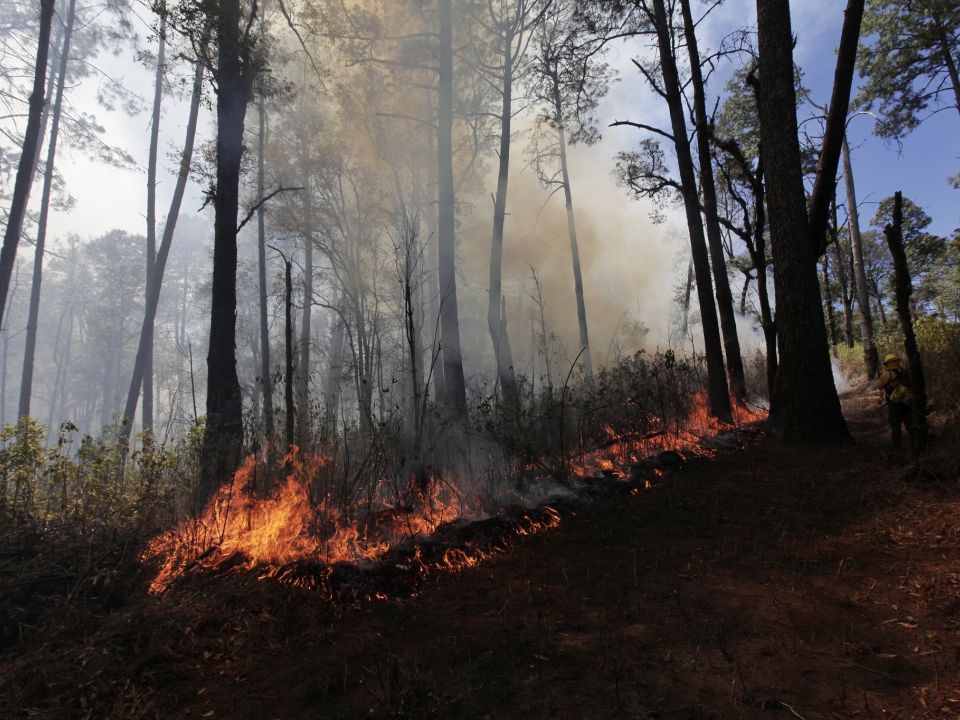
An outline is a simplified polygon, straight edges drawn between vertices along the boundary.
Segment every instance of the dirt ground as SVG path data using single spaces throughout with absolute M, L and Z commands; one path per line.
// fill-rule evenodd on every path
M 855 444 L 837 449 L 782 448 L 772 438 L 756 438 L 744 449 L 689 463 L 649 491 L 589 507 L 468 571 L 434 574 L 415 597 L 337 609 L 312 592 L 244 576 L 194 579 L 154 599 L 143 592 L 147 578 L 138 578 L 110 610 L 80 611 L 55 629 L 41 628 L 0 654 L 0 717 L 7 718 L 440 718 L 449 719 L 634 718 L 666 720 L 881 718 L 960 718 L 960 448 L 955 437 L 936 436 L 919 474 L 888 448 L 881 410 L 873 398 L 855 397 L 844 402 Z

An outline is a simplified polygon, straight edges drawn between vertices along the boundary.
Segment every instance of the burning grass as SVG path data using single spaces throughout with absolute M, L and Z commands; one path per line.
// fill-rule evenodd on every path
M 708 415 L 705 396 L 697 395 L 686 417 L 672 421 L 650 415 L 644 432 L 618 434 L 610 425 L 604 427 L 608 440 L 596 448 L 566 459 L 560 474 L 543 469 L 552 465 L 545 461 L 515 472 L 510 485 L 539 486 L 546 501 L 536 505 L 527 500 L 526 507 L 507 504 L 502 498 L 495 511 L 485 510 L 481 495 L 467 483 L 429 473 L 415 473 L 401 489 L 382 479 L 362 501 L 340 502 L 316 480 L 330 465 L 330 458 L 293 449 L 278 463 L 282 475 L 269 492 L 259 490 L 269 462 L 265 454 L 249 456 L 231 479 L 220 486 L 201 513 L 151 540 L 141 558 L 159 569 L 150 586 L 153 593 L 162 592 L 187 573 L 199 571 L 232 572 L 256 571 L 260 577 L 321 589 L 328 593 L 378 597 L 398 583 L 396 576 L 422 576 L 433 570 L 457 570 L 473 567 L 508 546 L 513 538 L 534 534 L 559 525 L 563 512 L 570 511 L 575 503 L 613 489 L 626 492 L 638 485 L 648 489 L 661 472 L 662 461 L 648 461 L 667 452 L 680 461 L 688 454 L 712 454 L 704 439 L 733 431 L 763 417 L 761 413 L 741 408 L 733 425 L 718 422 Z M 524 497 L 514 489 L 510 498 Z

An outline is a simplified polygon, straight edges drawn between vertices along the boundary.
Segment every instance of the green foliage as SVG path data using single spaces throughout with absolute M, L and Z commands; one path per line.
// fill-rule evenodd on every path
M 880 137 L 900 139 L 917 127 L 929 114 L 955 104 L 958 89 L 952 86 L 948 64 L 952 60 L 955 65 L 960 49 L 956 34 L 960 21 L 960 6 L 952 0 L 926 0 L 922 2 L 904 2 L 900 0 L 867 0 L 857 67 L 866 82 L 853 104 L 875 107 L 880 117 L 874 131 Z
M 137 450 L 127 459 L 112 438 L 81 437 L 77 448 L 73 448 L 77 428 L 70 423 L 61 424 L 56 441 L 47 442 L 45 426 L 30 418 L 22 418 L 19 423 L 0 428 L 0 516 L 10 517 L 16 526 L 42 528 L 52 525 L 70 525 L 82 535 L 96 527 L 131 528 L 148 523 L 152 526 L 164 524 L 181 512 L 193 489 L 196 475 L 197 438 L 191 435 L 171 446 L 155 446 Z

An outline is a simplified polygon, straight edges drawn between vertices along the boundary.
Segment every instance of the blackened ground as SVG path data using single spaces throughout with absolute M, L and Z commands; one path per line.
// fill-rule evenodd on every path
M 246 718 L 656 718 L 667 720 L 738 718 L 960 718 L 960 449 L 957 436 L 941 431 L 918 470 L 887 449 L 883 413 L 872 398 L 854 397 L 844 404 L 857 445 L 838 448 L 784 448 L 771 438 L 755 439 L 747 449 L 693 462 L 667 476 L 654 490 L 603 501 L 563 517 L 560 527 L 520 540 L 473 570 L 433 574 L 413 597 L 337 608 L 313 592 L 241 575 L 192 577 L 159 598 L 145 596 L 145 577 L 130 577 L 122 599 L 107 604 L 64 605 L 0 651 L 0 717 L 89 718 L 193 717 Z

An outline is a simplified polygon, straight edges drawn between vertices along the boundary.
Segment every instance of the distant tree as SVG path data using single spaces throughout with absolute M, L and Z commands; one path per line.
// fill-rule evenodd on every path
M 29 193 L 34 161 L 39 141 L 47 68 L 54 4 L 54 0 L 40 0 L 40 21 L 33 86 L 29 101 L 28 123 L 24 135 L 11 205 L 4 236 L 3 246 L 0 252 L 0 322 L 5 320 L 5 309 Z
M 570 172 L 567 155 L 567 142 L 582 142 L 590 144 L 599 140 L 595 114 L 598 103 L 608 90 L 612 75 L 610 69 L 603 61 L 603 43 L 575 12 L 577 5 L 569 0 L 556 0 L 540 24 L 535 40 L 537 46 L 532 61 L 528 92 L 538 110 L 537 123 L 532 146 L 533 164 L 541 183 L 552 193 L 562 191 L 564 195 L 571 252 L 580 344 L 580 361 L 586 376 L 592 376 L 592 362 Z
M 666 131 L 641 123 L 624 120 L 613 124 L 628 125 L 664 138 L 672 144 L 676 155 L 679 181 L 670 177 L 658 139 L 647 139 L 641 144 L 642 152 L 621 154 L 618 168 L 623 182 L 638 194 L 655 195 L 665 188 L 672 188 L 682 198 L 689 237 L 704 339 L 704 348 L 707 364 L 709 406 L 712 415 L 728 422 L 731 418 L 730 397 L 724 365 L 723 348 L 711 276 L 710 257 L 701 214 L 700 196 L 690 140 L 686 125 L 687 114 L 676 53 L 676 24 L 672 5 L 669 13 L 663 0 L 642 0 L 636 3 L 626 3 L 622 10 L 616 10 L 618 3 L 600 5 L 614 26 L 624 27 L 633 35 L 648 35 L 657 45 L 657 63 L 634 61 L 636 66 L 655 93 L 665 101 L 669 110 L 671 129 Z M 722 273 L 726 273 L 725 264 L 720 247 Z
M 864 17 L 860 72 L 866 81 L 856 99 L 857 103 L 876 107 L 880 117 L 874 132 L 882 137 L 899 139 L 906 135 L 932 114 L 943 110 L 954 109 L 960 112 L 960 75 L 957 68 L 960 54 L 960 5 L 955 0 L 868 0 Z

